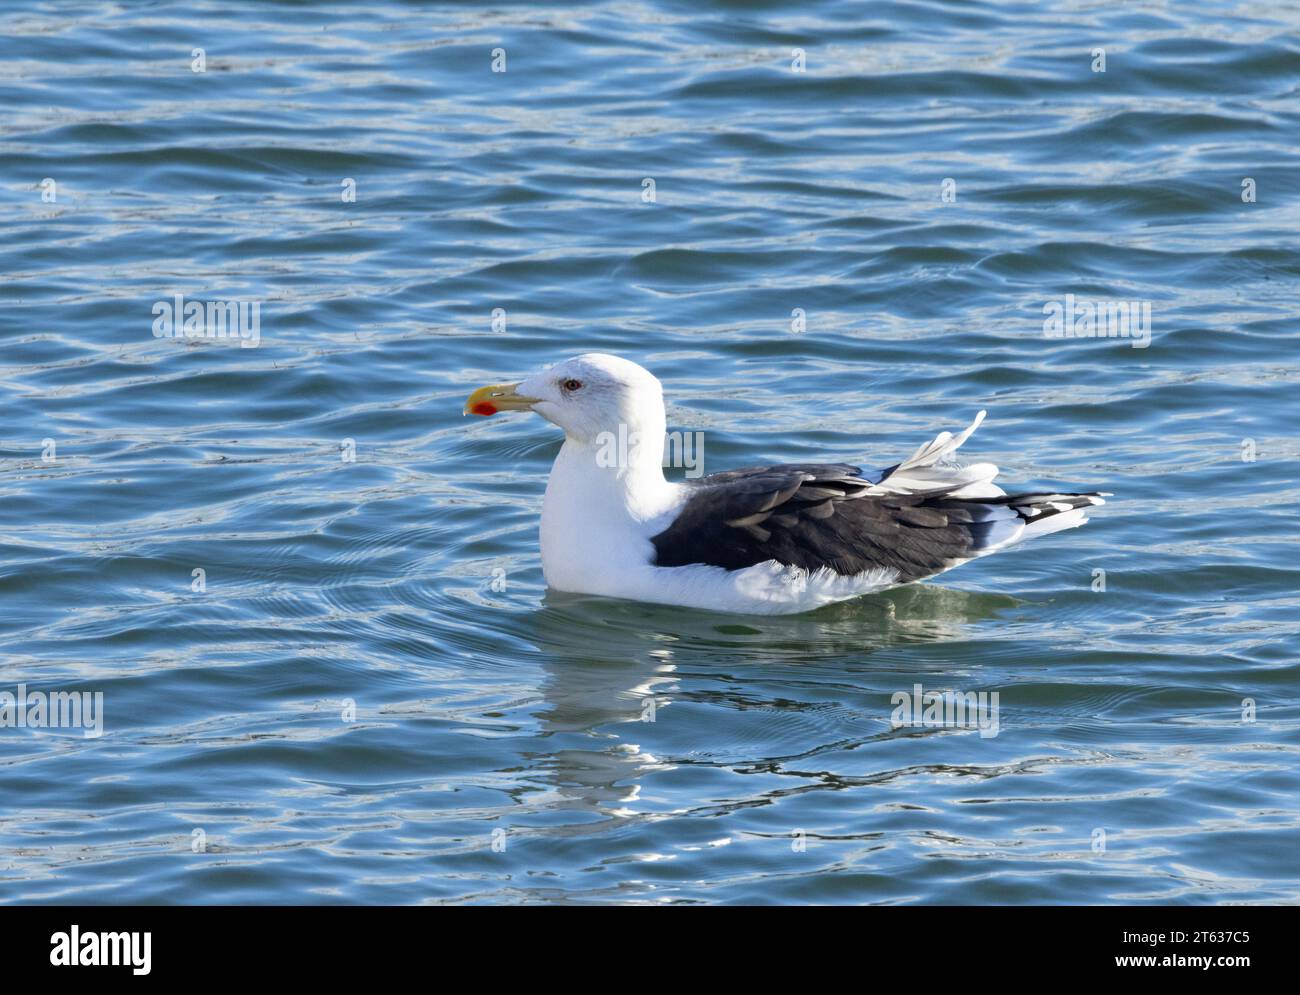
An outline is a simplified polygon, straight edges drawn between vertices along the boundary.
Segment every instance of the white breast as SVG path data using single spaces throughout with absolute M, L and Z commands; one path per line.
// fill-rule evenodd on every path
M 646 471 L 599 465 L 593 449 L 567 438 L 553 466 L 545 494 L 540 536 L 543 571 L 548 585 L 562 591 L 632 597 L 616 592 L 632 573 L 651 569 L 655 549 L 649 539 L 668 526 L 683 501 L 682 486 L 666 481 L 658 464 Z

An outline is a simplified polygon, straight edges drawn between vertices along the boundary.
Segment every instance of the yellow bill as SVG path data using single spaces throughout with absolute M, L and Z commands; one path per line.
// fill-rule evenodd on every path
M 467 399 L 462 413 L 467 414 L 471 413 L 482 416 L 490 416 L 504 410 L 528 410 L 534 404 L 538 403 L 540 399 L 516 393 L 519 383 L 489 385 L 478 388 Z

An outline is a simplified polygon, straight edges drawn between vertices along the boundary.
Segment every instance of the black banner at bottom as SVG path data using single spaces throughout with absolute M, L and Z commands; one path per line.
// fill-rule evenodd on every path
M 680 912 L 570 908 L 508 910 L 446 907 L 108 907 L 0 906 L 0 951 L 8 982 L 35 977 L 81 983 L 112 978 L 117 983 L 257 981 L 293 984 L 375 980 L 392 971 L 429 971 L 431 961 L 456 960 L 457 977 L 463 978 L 486 953 L 484 982 L 501 983 L 501 966 L 535 982 L 539 968 L 555 978 L 564 961 L 576 961 L 586 979 L 606 965 L 615 973 L 647 958 L 671 970 L 691 965 L 690 973 L 729 981 L 770 971 L 775 960 L 834 957 L 877 980 L 916 982 L 940 967 L 950 971 L 963 963 L 976 974 L 1033 971 L 1070 979 L 1156 977 L 1182 984 L 1194 977 L 1232 984 L 1263 968 L 1270 976 L 1287 962 L 1282 954 L 1284 910 L 1266 907 L 898 907 L 790 909 L 728 907 Z

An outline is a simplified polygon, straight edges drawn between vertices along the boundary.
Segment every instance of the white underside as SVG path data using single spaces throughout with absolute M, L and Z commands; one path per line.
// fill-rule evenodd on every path
M 733 572 L 713 566 L 656 567 L 648 564 L 620 572 L 617 577 L 597 576 L 562 587 L 548 580 L 551 586 L 559 589 L 647 602 L 745 614 L 786 614 L 804 612 L 829 604 L 896 586 L 896 573 L 891 570 L 879 570 L 853 576 L 843 576 L 825 568 L 811 572 L 770 561 Z

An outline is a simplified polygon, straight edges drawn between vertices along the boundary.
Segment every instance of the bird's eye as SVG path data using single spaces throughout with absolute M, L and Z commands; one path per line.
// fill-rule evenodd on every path
M 582 382 L 576 379 L 567 379 L 562 384 L 563 390 L 567 393 L 572 393 L 581 389 L 583 385 Z

